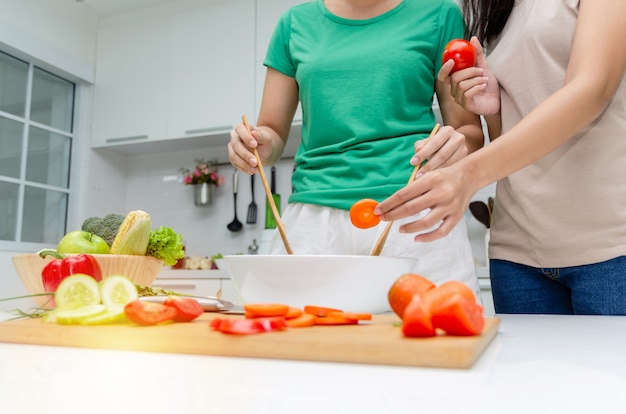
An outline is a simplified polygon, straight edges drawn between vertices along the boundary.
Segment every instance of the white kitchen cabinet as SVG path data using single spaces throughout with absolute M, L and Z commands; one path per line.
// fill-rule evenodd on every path
M 209 3 L 197 1 L 186 2 L 184 8 L 155 10 L 106 26 L 99 31 L 94 103 L 93 147 L 115 149 L 122 152 L 135 153 L 158 149 L 204 148 L 214 146 L 226 147 L 228 132 L 240 119 L 242 113 L 254 113 L 254 73 L 255 0 L 216 0 Z
M 180 293 L 201 296 L 215 296 L 221 288 L 221 279 L 195 278 L 173 278 L 171 279 L 158 277 L 153 284 L 153 286 L 158 287 Z M 188 271 L 180 271 L 183 272 L 190 272 Z
M 133 143 L 165 139 L 166 135 L 168 108 L 168 88 L 169 58 L 165 46 L 168 41 L 168 19 L 163 17 L 100 29 L 98 35 L 97 58 L 94 97 L 94 105 L 92 135 L 92 147 L 116 146 Z
M 228 131 L 241 120 L 241 115 L 254 116 L 254 52 L 255 0 L 221 0 L 211 2 L 211 6 L 183 13 L 172 19 L 171 34 L 171 64 L 169 90 L 170 107 L 168 131 L 168 136 L 175 138 L 180 137 L 210 134 L 221 131 Z

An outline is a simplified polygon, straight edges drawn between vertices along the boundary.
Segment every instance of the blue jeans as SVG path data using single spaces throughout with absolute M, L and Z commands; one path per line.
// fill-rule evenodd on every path
M 491 286 L 496 313 L 557 314 L 587 314 L 626 315 L 626 255 L 606 261 L 587 265 L 559 268 L 537 268 L 502 260 L 490 259 L 490 274 Z

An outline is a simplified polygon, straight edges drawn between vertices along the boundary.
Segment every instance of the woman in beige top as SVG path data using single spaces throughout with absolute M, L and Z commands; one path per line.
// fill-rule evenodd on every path
M 501 313 L 626 314 L 626 46 L 626 2 L 611 0 L 463 0 L 465 15 L 478 54 L 476 67 L 449 74 L 453 62 L 446 62 L 439 74 L 439 79 L 450 81 L 456 102 L 486 119 L 492 143 L 449 167 L 429 171 L 426 164 L 420 177 L 379 205 L 378 213 L 386 220 L 396 220 L 423 209 L 432 209 L 422 219 L 403 224 L 401 232 L 416 233 L 415 241 L 429 242 L 443 236 L 462 218 L 473 194 L 486 185 L 498 180 L 490 246 L 490 274 L 496 312 Z M 416 146 L 415 164 L 433 151 L 426 145 Z M 486 58 L 480 43 L 486 44 Z

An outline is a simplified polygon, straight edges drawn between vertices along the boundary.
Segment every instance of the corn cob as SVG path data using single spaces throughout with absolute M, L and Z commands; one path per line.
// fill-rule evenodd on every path
M 140 210 L 135 210 L 126 215 L 114 239 L 110 250 L 111 254 L 141 255 L 145 255 L 149 241 L 151 229 L 151 219 L 149 214 Z

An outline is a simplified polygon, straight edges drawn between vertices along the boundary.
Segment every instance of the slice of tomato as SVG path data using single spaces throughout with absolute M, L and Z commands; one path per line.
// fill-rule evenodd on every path
M 168 296 L 163 305 L 173 307 L 178 312 L 174 320 L 176 322 L 188 322 L 195 319 L 204 313 L 204 310 L 197 300 L 189 297 L 175 296 Z
M 405 337 L 431 337 L 436 335 L 436 330 L 432 322 L 430 313 L 423 299 L 420 295 L 416 295 L 405 309 L 402 324 L 402 331 Z
M 146 326 L 159 324 L 165 322 L 173 322 L 177 315 L 177 311 L 175 308 L 158 303 L 147 302 L 138 300 L 131 301 L 124 308 L 124 313 L 129 320 L 137 324 Z
M 279 316 L 283 316 L 287 314 L 289 310 L 289 306 L 284 304 L 270 303 L 251 303 L 244 305 L 244 310 L 246 318 L 266 317 Z
M 460 295 L 455 295 L 439 305 L 438 309 L 432 315 L 432 322 L 433 326 L 446 332 L 446 334 L 456 336 L 472 336 L 481 334 L 484 327 L 484 323 L 483 308 L 474 301 Z
M 343 312 L 343 310 L 338 309 L 329 307 L 310 305 L 305 305 L 304 308 L 304 312 L 307 313 L 315 315 L 320 317 L 324 317 L 328 315 L 329 312 Z
M 380 221 L 380 217 L 374 214 L 374 208 L 379 204 L 375 199 L 360 199 L 352 205 L 349 212 L 350 218 L 353 225 L 358 228 L 365 229 L 376 226 Z

